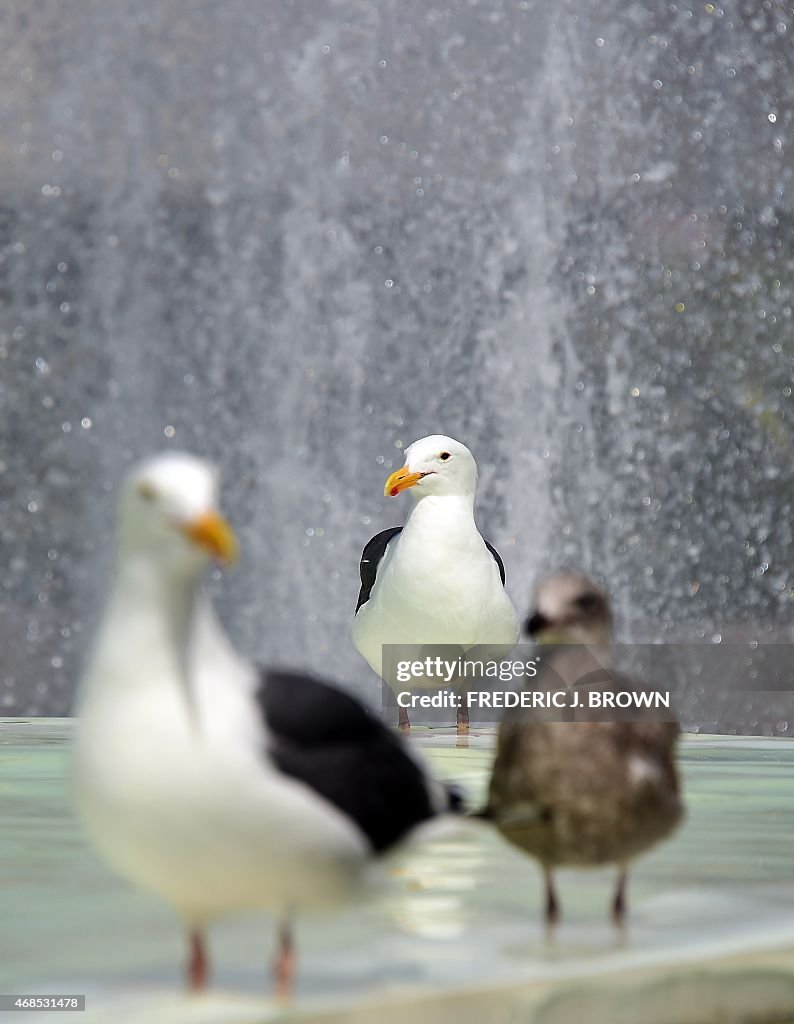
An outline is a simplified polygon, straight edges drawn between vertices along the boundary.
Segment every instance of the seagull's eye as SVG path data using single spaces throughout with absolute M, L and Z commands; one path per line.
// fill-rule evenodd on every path
M 153 502 L 157 496 L 157 492 L 154 486 L 150 483 L 146 481 L 141 481 L 137 487 L 137 492 L 141 498 L 148 502 Z
M 441 452 L 439 457 L 441 461 L 448 461 L 451 457 L 451 453 L 446 451 L 442 452 Z
M 586 592 L 575 599 L 574 604 L 581 610 L 587 612 L 591 612 L 596 610 L 600 606 L 601 602 L 597 594 L 590 592 Z

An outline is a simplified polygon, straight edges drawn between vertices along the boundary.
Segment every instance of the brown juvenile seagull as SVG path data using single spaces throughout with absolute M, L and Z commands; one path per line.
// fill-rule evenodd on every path
M 549 927 L 561 916 L 552 873 L 556 867 L 593 867 L 615 863 L 619 871 L 611 916 L 618 927 L 625 921 L 627 872 L 633 859 L 673 832 L 683 815 L 674 753 L 680 728 L 676 722 L 664 721 L 656 709 L 626 712 L 607 710 L 599 713 L 570 707 L 563 710 L 523 710 L 509 713 L 501 724 L 485 816 L 493 821 L 507 840 L 538 859 L 544 871 L 546 897 L 545 918 Z M 542 666 L 532 685 L 534 690 L 567 690 L 572 702 L 577 691 L 581 703 L 588 687 L 602 691 L 637 691 L 643 688 L 612 669 L 612 615 L 607 594 L 585 575 L 559 571 L 543 579 L 536 590 L 536 604 L 523 627 L 541 646 Z

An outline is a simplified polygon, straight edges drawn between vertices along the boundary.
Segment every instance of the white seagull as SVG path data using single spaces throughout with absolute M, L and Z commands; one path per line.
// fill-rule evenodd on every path
M 384 494 L 392 497 L 409 488 L 415 503 L 404 527 L 389 528 L 373 537 L 365 546 L 360 563 L 361 586 L 352 631 L 354 645 L 371 666 L 393 689 L 407 689 L 393 678 L 390 664 L 384 664 L 384 645 L 453 646 L 467 651 L 475 647 L 493 648 L 504 655 L 516 645 L 519 634 L 516 612 L 504 588 L 505 572 L 499 553 L 481 537 L 473 517 L 478 475 L 475 460 L 465 444 L 444 435 L 432 435 L 416 441 L 405 451 L 405 465 L 386 479 Z M 468 710 L 464 705 L 457 712 L 458 733 L 468 731 Z M 404 731 L 411 727 L 407 709 L 400 707 L 399 724 Z
M 129 474 L 121 499 L 117 573 L 90 663 L 80 687 L 73 765 L 74 798 L 87 831 L 106 860 L 129 880 L 159 895 L 179 913 L 189 932 L 188 983 L 195 990 L 206 985 L 208 965 L 203 934 L 210 921 L 228 912 L 263 909 L 279 915 L 279 950 L 274 969 L 279 995 L 291 994 L 295 965 L 290 919 L 301 909 L 335 905 L 366 885 L 373 861 L 420 824 L 455 803 L 455 797 L 429 781 L 397 737 L 350 696 L 309 676 L 281 671 L 262 671 L 235 654 L 199 584 L 209 559 L 232 560 L 237 549 L 233 533 L 216 509 L 216 473 L 207 463 L 185 454 L 155 456 Z

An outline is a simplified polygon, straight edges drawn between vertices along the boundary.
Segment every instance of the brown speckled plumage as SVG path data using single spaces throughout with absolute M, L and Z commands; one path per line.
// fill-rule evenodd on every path
M 547 919 L 551 924 L 559 914 L 551 873 L 558 866 L 584 867 L 616 864 L 621 870 L 613 911 L 616 921 L 623 920 L 625 871 L 630 861 L 670 834 L 683 816 L 674 752 L 680 727 L 653 713 L 643 715 L 643 720 L 620 721 L 621 712 L 605 711 L 596 722 L 590 713 L 533 710 L 510 713 L 501 724 L 486 813 L 509 841 L 541 861 L 547 882 Z M 529 619 L 539 640 L 552 635 L 559 641 L 575 635 L 577 642 L 542 647 L 542 668 L 534 683 L 536 689 L 555 687 L 569 689 L 589 674 L 596 689 L 634 690 L 635 684 L 611 668 L 611 616 L 607 597 L 593 582 L 577 574 L 564 573 L 543 580 L 536 595 L 538 608 Z

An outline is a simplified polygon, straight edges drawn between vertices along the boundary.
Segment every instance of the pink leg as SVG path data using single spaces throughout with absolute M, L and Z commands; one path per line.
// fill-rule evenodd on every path
M 398 714 L 398 728 L 400 732 L 408 733 L 411 729 L 410 719 L 409 718 L 407 708 L 400 707 Z
M 208 960 L 203 933 L 197 929 L 193 929 L 189 934 L 189 956 L 187 970 L 187 985 L 189 990 L 193 992 L 200 992 L 206 988 L 208 979 Z
M 286 1002 L 291 1000 L 294 993 L 294 987 L 297 963 L 297 959 L 290 922 L 285 920 L 280 924 L 278 932 L 278 949 L 276 959 L 273 966 L 276 999 Z
M 456 732 L 457 738 L 456 743 L 456 747 L 460 749 L 465 749 L 469 747 L 469 712 L 468 707 L 462 707 L 457 709 L 456 726 Z

